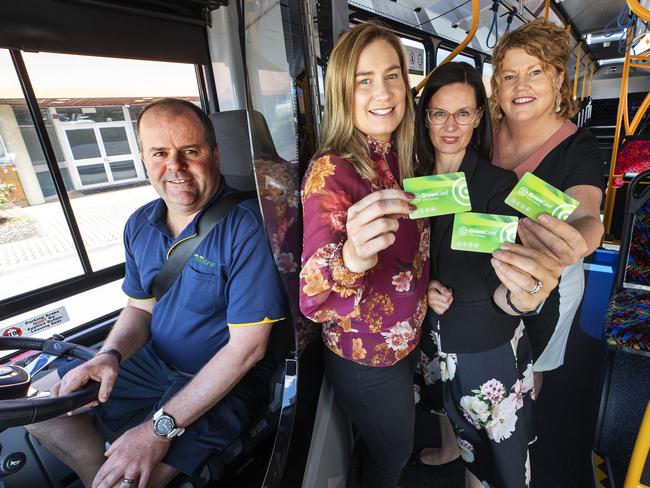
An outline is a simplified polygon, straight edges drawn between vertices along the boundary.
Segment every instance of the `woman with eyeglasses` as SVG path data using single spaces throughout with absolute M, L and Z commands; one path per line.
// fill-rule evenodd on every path
M 422 352 L 422 389 L 437 388 L 433 384 L 438 378 L 442 380 L 442 397 L 443 405 L 455 432 L 462 459 L 467 468 L 466 487 L 526 488 L 530 481 L 530 462 L 528 454 L 532 401 L 534 397 L 531 348 L 520 315 L 536 310 L 546 294 L 557 285 L 558 265 L 552 259 L 517 244 L 505 244 L 492 254 L 451 250 L 453 214 L 431 218 L 431 277 L 427 297 L 429 308 L 423 325 Z M 516 212 L 503 201 L 518 181 L 515 173 L 491 165 L 492 137 L 486 94 L 479 73 L 467 63 L 450 63 L 437 68 L 425 87 L 419 102 L 416 117 L 417 175 L 463 172 L 466 178 L 473 212 L 516 216 Z M 512 275 L 503 273 L 503 261 L 507 262 L 516 253 L 538 261 L 542 268 L 534 269 L 531 262 L 519 265 L 522 272 Z M 532 293 L 536 288 L 546 293 Z

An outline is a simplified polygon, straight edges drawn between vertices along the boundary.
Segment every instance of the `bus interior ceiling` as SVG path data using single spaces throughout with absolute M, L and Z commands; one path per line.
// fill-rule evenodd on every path
M 78 313 L 67 297 L 78 294 L 77 302 L 101 299 L 101 293 L 119 294 L 115 281 L 124 272 L 116 253 L 121 241 L 119 225 L 131 210 L 153 197 L 139 160 L 134 123 L 140 110 L 152 98 L 181 95 L 210 112 L 243 111 L 258 193 L 266 192 L 261 204 L 270 241 L 291 300 L 293 328 L 290 351 L 301 374 L 286 375 L 298 399 L 296 411 L 281 411 L 288 421 L 277 437 L 265 439 L 248 458 L 239 458 L 218 486 L 256 486 L 265 475 L 269 486 L 296 487 L 302 483 L 315 421 L 322 369 L 318 328 L 301 317 L 297 303 L 297 277 L 300 256 L 299 181 L 316 147 L 327 58 L 337 35 L 350 24 L 377 17 L 406 40 L 423 46 L 426 68 L 414 78 L 418 81 L 462 41 L 472 26 L 472 0 L 327 0 L 250 1 L 246 0 L 26 0 L 2 5 L 2 17 L 8 20 L 0 31 L 0 67 L 10 69 L 9 88 L 0 79 L 0 170 L 0 185 L 19 170 L 13 165 L 17 153 L 28 158 L 16 167 L 31 176 L 17 175 L 10 183 L 24 192 L 7 215 L 29 222 L 61 216 L 62 237 L 43 224 L 0 241 L 0 330 L 8 335 L 40 313 L 58 312 L 65 327 L 55 324 L 38 332 L 41 338 L 57 332 L 89 346 L 97 346 L 108 331 L 107 319 L 116 309 L 113 298 L 90 312 Z M 596 254 L 587 265 L 586 297 L 572 327 L 564 367 L 545 376 L 543 393 L 538 402 L 538 439 L 531 451 L 534 488 L 593 487 L 591 459 L 601 394 L 605 350 L 601 322 L 616 266 L 612 251 Z M 619 101 L 626 19 L 619 16 L 627 0 L 553 0 L 549 18 L 570 28 L 572 55 L 567 69 L 570 79 L 578 78 L 576 99 L 592 101 L 588 126 L 599 139 L 605 176 L 609 175 Z M 176 64 L 197 77 L 195 86 L 181 91 L 95 94 L 92 89 L 79 95 L 43 89 L 34 60 L 43 53 L 159 62 L 162 70 L 146 80 L 152 87 Z M 650 382 L 637 380 L 650 377 L 650 362 L 645 357 L 617 354 L 610 384 L 608 413 L 597 441 L 610 459 L 615 483 L 621 487 L 645 402 L 650 396 Z M 489 78 L 490 52 L 499 35 L 545 13 L 545 0 L 481 0 L 477 32 L 462 54 Z M 409 465 L 403 474 L 402 487 L 459 487 L 463 476 L 458 464 L 435 472 Z M 51 485 L 57 475 L 61 486 L 77 486 L 75 477 L 33 440 L 29 440 L 29 464 L 48 465 Z M 650 89 L 648 70 L 633 66 L 628 85 L 628 104 L 633 115 Z M 429 447 L 437 428 L 434 415 L 418 410 L 416 448 Z M 76 153 L 88 150 L 89 140 L 75 139 L 76 124 L 94 134 L 99 157 L 92 164 Z M 625 188 L 616 194 L 611 231 L 612 240 L 620 240 Z M 15 446 L 26 442 L 21 431 L 11 429 L 1 434 L 3 445 Z M 115 189 L 113 207 L 83 203 Z M 9 474 L 0 484 L 12 488 L 26 478 Z M 110 226 L 111 237 L 95 236 L 94 223 Z M 2 131 L 9 111 L 14 130 L 11 141 Z M 21 132 L 25 142 L 17 152 L 10 145 Z M 636 134 L 650 134 L 647 114 Z M 44 241 L 65 241 L 64 250 L 54 249 Z M 0 218 L 8 206 L 0 186 Z M 57 207 L 56 214 L 34 211 L 51 204 Z M 125 152 L 110 160 L 111 152 L 122 143 Z M 241 176 L 236 169 L 225 177 L 234 183 Z M 7 291 L 3 282 L 12 279 L 17 292 Z M 33 237 L 32 249 L 20 246 Z M 41 111 L 43 124 L 33 119 Z

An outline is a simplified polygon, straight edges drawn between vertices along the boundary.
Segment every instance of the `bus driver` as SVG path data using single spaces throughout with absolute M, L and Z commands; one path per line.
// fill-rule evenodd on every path
M 126 273 L 122 288 L 129 298 L 100 352 L 91 360 L 74 368 L 65 367 L 41 380 L 50 384 L 62 377 L 51 389 L 53 395 L 63 395 L 78 389 L 90 380 L 101 382 L 98 404 L 89 412 L 58 418 L 26 427 L 55 455 L 77 473 L 86 487 L 164 486 L 181 472 L 192 476 L 211 454 L 221 451 L 237 439 L 265 398 L 270 370 L 259 360 L 264 357 L 271 326 L 285 316 L 285 299 L 256 203 L 248 199 L 232 209 L 207 235 L 168 292 L 157 302 L 152 296 L 151 284 L 174 245 L 195 235 L 197 219 L 208 204 L 234 192 L 222 180 L 219 170 L 219 155 L 210 119 L 192 103 L 176 99 L 161 99 L 147 106 L 138 120 L 142 156 L 152 185 L 161 198 L 142 206 L 129 218 L 125 230 Z M 128 422 L 143 411 L 148 419 L 134 425 Z M 105 452 L 104 439 L 115 440 Z

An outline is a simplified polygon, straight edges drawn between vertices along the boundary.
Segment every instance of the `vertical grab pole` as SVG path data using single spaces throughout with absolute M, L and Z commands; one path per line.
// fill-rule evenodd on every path
M 604 222 L 605 234 L 609 233 L 611 229 L 611 223 L 615 199 L 616 189 L 612 186 L 612 182 L 616 174 L 616 164 L 618 151 L 621 135 L 621 130 L 625 130 L 624 118 L 627 116 L 627 97 L 630 57 L 630 48 L 635 29 L 633 27 L 628 30 L 624 65 L 622 75 L 614 139 L 610 164 L 604 212 Z
M 591 97 L 592 88 L 593 76 L 595 69 L 595 64 L 592 60 L 591 66 L 591 70 L 589 80 L 588 93 L 588 97 Z
M 582 101 L 584 99 L 585 91 L 587 76 L 588 69 L 589 65 L 586 64 L 585 67 L 583 74 L 583 78 L 581 94 L 580 100 Z
M 577 88 L 580 69 L 581 44 L 579 41 L 578 46 L 576 61 L 576 67 L 574 79 L 573 90 L 573 100 L 576 100 L 577 96 Z
M 550 0 L 546 0 L 545 2 L 544 17 L 547 21 L 549 17 L 550 7 Z

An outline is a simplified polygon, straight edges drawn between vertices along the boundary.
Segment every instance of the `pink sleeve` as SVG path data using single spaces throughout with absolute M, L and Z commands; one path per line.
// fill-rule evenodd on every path
M 303 213 L 303 240 L 302 269 L 300 275 L 300 307 L 303 314 L 316 322 L 335 321 L 349 319 L 363 295 L 365 273 L 353 273 L 344 266 L 342 258 L 342 245 L 347 240 L 346 225 L 348 208 L 366 192 L 361 178 L 347 161 L 332 155 L 326 155 L 312 161 L 303 181 L 302 197 Z

